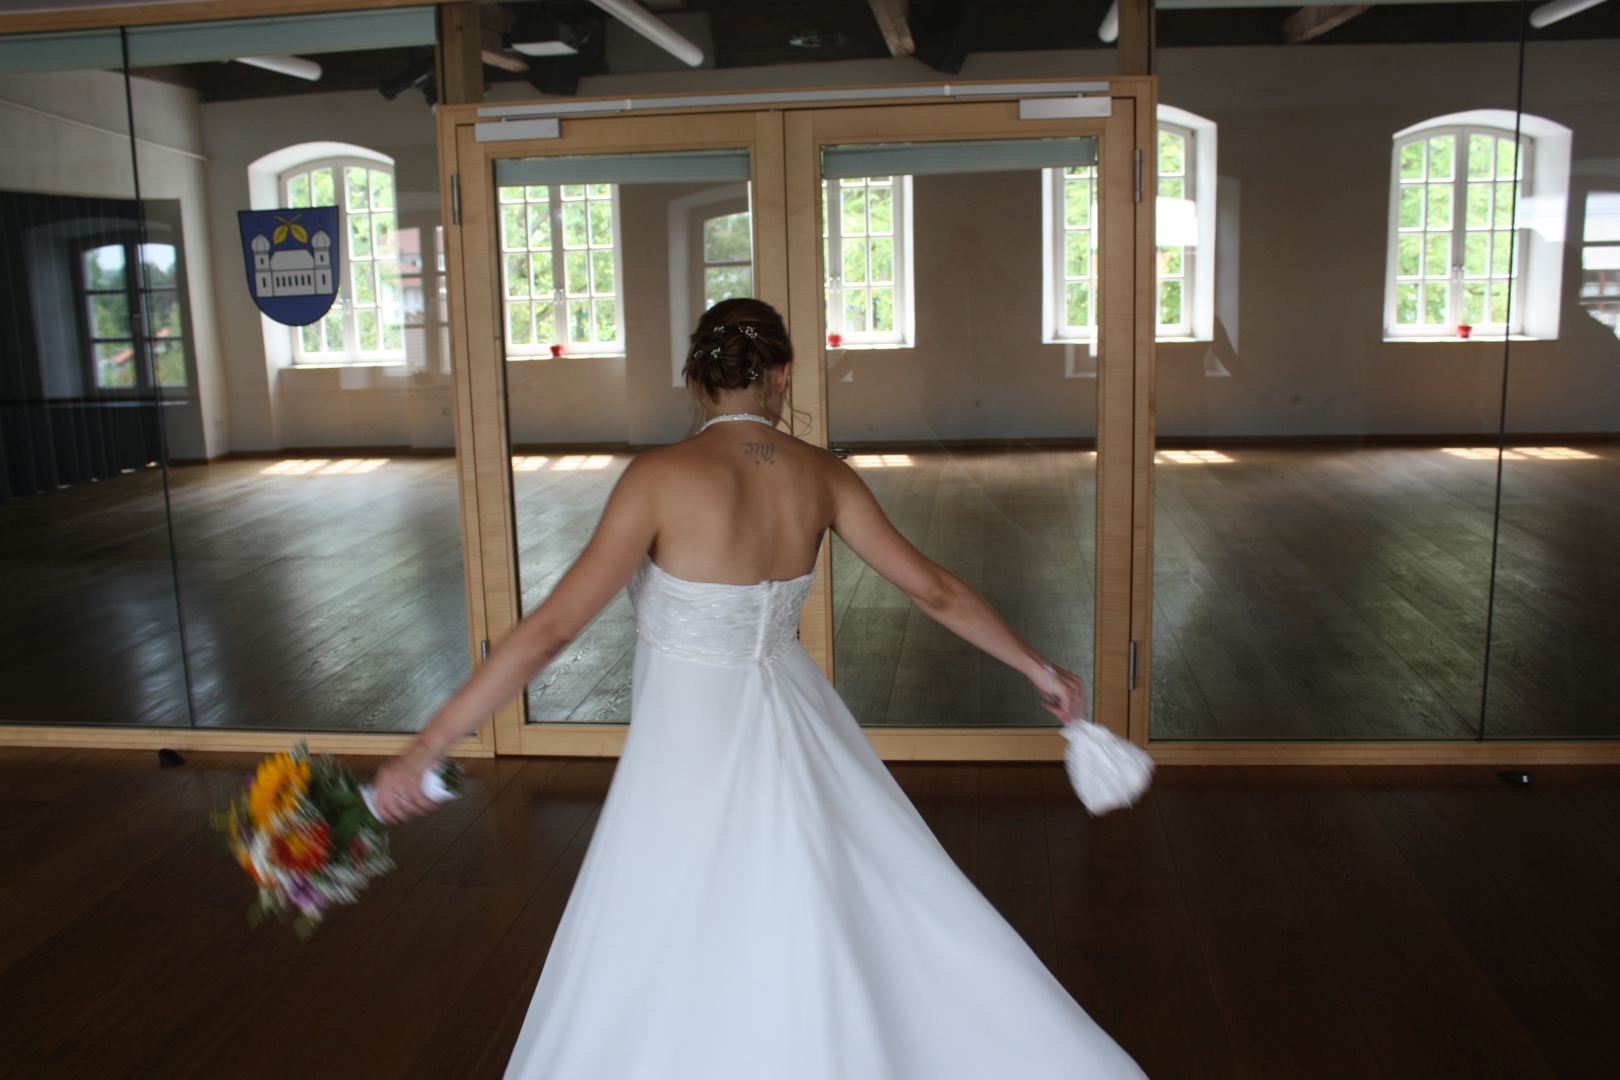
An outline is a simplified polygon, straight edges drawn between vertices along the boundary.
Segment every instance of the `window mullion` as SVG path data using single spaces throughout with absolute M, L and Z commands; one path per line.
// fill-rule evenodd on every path
M 551 224 L 553 326 L 557 345 L 571 344 L 566 285 L 567 279 L 567 265 L 564 245 L 561 185 L 548 185 L 548 216 Z

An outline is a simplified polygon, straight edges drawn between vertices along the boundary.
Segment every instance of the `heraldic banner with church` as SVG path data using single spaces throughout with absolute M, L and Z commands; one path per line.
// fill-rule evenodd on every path
M 261 311 L 272 320 L 291 326 L 307 325 L 322 319 L 335 301 L 341 283 L 338 210 L 333 207 L 238 212 L 250 294 Z

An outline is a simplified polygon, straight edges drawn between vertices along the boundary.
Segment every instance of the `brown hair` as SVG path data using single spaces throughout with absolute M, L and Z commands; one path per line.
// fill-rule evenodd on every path
M 782 318 L 772 306 L 760 300 L 748 298 L 722 300 L 702 315 L 691 338 L 692 345 L 683 370 L 683 378 L 714 402 L 722 391 L 740 390 L 762 381 L 772 371 L 792 361 L 793 349 Z

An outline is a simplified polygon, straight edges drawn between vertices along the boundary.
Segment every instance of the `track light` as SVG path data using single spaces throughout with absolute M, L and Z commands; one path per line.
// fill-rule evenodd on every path
M 319 81 L 323 73 L 321 66 L 314 61 L 292 56 L 251 56 L 234 58 L 236 62 L 310 81 Z
M 1605 0 L 1553 0 L 1532 10 L 1528 20 L 1532 26 L 1539 29 L 1601 4 Z
M 1099 39 L 1106 43 L 1113 43 L 1117 41 L 1119 29 L 1119 17 L 1118 0 L 1114 0 L 1099 26 L 1098 33 Z

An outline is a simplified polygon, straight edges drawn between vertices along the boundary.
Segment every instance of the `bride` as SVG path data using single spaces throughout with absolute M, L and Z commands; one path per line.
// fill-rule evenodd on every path
M 589 545 L 545 601 L 521 622 L 403 753 L 379 770 L 374 791 L 384 819 L 397 822 L 433 808 L 419 786 L 424 770 L 516 693 L 627 585 L 638 623 L 630 732 L 590 847 L 506 1071 L 507 1080 L 1028 1080 L 1143 1077 L 1136 1063 L 1095 1024 L 954 864 L 881 763 L 846 707 L 795 637 L 819 546 L 828 529 L 943 626 L 1029 677 L 1060 721 L 1083 715 L 1086 689 L 1078 677 L 1047 664 L 974 590 L 916 550 L 889 522 L 861 479 L 834 455 L 780 431 L 793 354 L 781 317 L 765 302 L 740 298 L 719 303 L 700 319 L 684 373 L 704 423 L 684 442 L 639 454 L 616 485 Z

